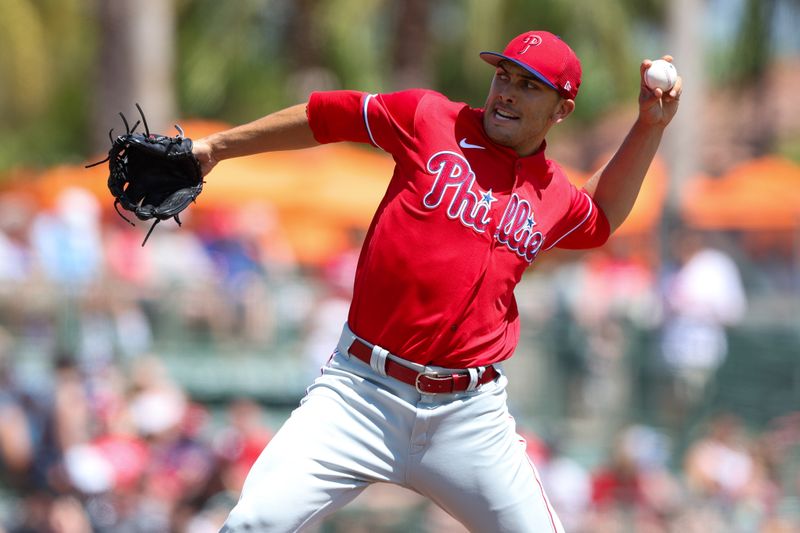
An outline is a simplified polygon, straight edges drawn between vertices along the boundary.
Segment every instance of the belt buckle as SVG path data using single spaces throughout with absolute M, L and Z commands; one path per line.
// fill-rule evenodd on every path
M 436 381 L 443 381 L 452 380 L 452 374 L 439 374 L 432 372 L 423 372 L 417 374 L 414 385 L 417 392 L 421 394 L 437 394 L 437 392 L 424 391 L 420 387 L 420 380 L 423 376 L 431 380 Z

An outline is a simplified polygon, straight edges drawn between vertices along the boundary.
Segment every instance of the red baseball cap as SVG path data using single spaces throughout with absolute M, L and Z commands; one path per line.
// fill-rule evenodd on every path
M 576 97 L 581 81 L 581 68 L 580 61 L 572 49 L 556 35 L 545 31 L 528 31 L 512 39 L 502 53 L 484 51 L 480 53 L 480 57 L 489 64 L 496 66 L 503 60 L 507 60 L 516 64 L 525 69 L 564 97 L 572 99 Z

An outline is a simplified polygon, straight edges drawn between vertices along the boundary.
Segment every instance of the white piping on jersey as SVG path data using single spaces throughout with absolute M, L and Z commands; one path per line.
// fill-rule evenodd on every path
M 382 150 L 385 151 L 375 140 L 371 131 L 370 126 L 368 120 L 368 106 L 370 99 L 376 97 L 378 94 L 368 94 L 365 98 L 362 113 L 363 111 L 363 118 L 369 138 L 373 145 Z
M 579 222 L 576 226 L 563 235 L 552 244 L 545 249 L 545 251 L 549 250 L 555 246 L 559 242 L 576 230 L 584 223 L 586 222 L 592 213 L 593 209 L 593 203 L 591 199 L 586 192 L 581 192 L 586 197 L 589 202 L 589 209 L 584 219 Z

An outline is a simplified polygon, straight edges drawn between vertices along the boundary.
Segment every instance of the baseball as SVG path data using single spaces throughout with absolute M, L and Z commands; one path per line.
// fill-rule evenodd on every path
M 663 59 L 658 59 L 653 61 L 651 65 L 645 72 L 644 77 L 645 84 L 650 90 L 660 89 L 664 92 L 670 91 L 678 79 L 677 70 L 673 64 Z

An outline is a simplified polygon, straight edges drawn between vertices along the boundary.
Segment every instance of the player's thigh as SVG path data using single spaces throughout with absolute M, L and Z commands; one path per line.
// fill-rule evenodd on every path
M 516 533 L 531 532 L 564 533 L 558 517 L 548 501 L 532 465 L 526 461 L 507 465 L 497 472 L 487 472 L 480 474 L 461 476 L 445 476 L 432 479 L 429 484 L 428 496 L 470 531 L 479 532 Z
M 276 434 L 254 464 L 245 481 L 240 499 L 228 517 L 224 531 L 297 531 L 320 520 L 355 498 L 370 482 L 382 479 L 382 459 L 372 459 L 368 451 L 357 452 L 363 447 L 363 430 L 358 427 L 349 407 L 335 391 L 325 386 L 314 388 Z
M 482 532 L 563 532 L 562 527 L 546 496 L 537 472 L 527 456 L 525 441 L 517 434 L 514 420 L 507 412 L 504 390 L 499 390 L 469 402 L 463 410 L 437 424 L 429 448 L 414 470 L 415 488 L 429 497 L 471 531 Z

